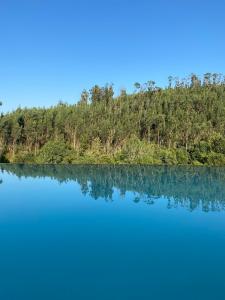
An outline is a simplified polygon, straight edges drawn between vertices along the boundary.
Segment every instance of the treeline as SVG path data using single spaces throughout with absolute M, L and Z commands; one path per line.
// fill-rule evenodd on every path
M 115 97 L 112 84 L 103 87 L 95 86 L 89 91 L 84 90 L 79 101 L 72 106 L 62 102 L 55 107 L 47 108 L 18 109 L 12 113 L 2 114 L 0 120 L 0 153 L 2 161 L 38 163 L 129 163 L 152 164 L 166 164 L 225 165 L 225 82 L 224 77 L 218 74 L 207 73 L 202 78 L 192 75 L 187 79 L 181 80 L 170 77 L 168 87 L 162 89 L 156 86 L 154 81 L 150 81 L 142 85 L 136 82 L 134 94 L 127 94 L 126 90 L 121 91 L 120 95 Z
M 74 166 L 68 165 L 43 165 L 21 164 L 5 164 L 0 166 L 0 171 L 16 175 L 20 178 L 40 178 L 49 177 L 56 180 L 61 183 L 65 183 L 71 181 L 78 183 L 83 194 L 88 195 L 95 200 L 102 199 L 109 202 L 114 201 L 114 190 L 117 189 L 122 197 L 128 192 L 132 192 L 132 199 L 135 203 L 144 202 L 150 205 L 158 202 L 158 200 L 163 198 L 167 200 L 166 204 L 168 208 L 180 207 L 181 206 L 191 211 L 196 209 L 200 209 L 206 212 L 211 211 L 219 211 L 225 209 L 225 187 L 224 183 L 225 179 L 225 168 L 196 167 L 188 166 L 184 167 L 176 166 L 172 167 L 162 166 L 127 166 L 99 165 L 95 166 L 87 165 L 78 165 Z

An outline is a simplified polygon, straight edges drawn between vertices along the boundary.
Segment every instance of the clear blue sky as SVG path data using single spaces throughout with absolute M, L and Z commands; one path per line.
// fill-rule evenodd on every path
M 116 91 L 125 86 L 130 92 L 133 88 L 133 83 L 137 81 L 142 83 L 152 79 L 156 81 L 158 85 L 166 85 L 168 75 L 184 77 L 192 72 L 202 74 L 209 71 L 225 73 L 225 0 L 152 0 L 84 0 L 80 1 L 56 0 L 0 0 L 0 98 L 4 104 L 4 111 L 12 110 L 19 106 L 50 106 L 62 100 L 72 104 L 77 101 L 83 88 L 89 88 L 96 83 L 101 85 L 114 82 Z

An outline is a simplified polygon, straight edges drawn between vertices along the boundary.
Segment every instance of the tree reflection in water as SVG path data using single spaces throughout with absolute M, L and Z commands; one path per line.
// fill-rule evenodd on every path
M 84 195 L 89 195 L 95 199 L 103 198 L 107 201 L 112 201 L 115 188 L 119 190 L 121 197 L 128 191 L 134 193 L 134 202 L 138 204 L 141 200 L 149 204 L 154 204 L 159 198 L 164 197 L 168 202 L 167 208 L 172 208 L 180 206 L 184 207 L 191 211 L 199 208 L 206 212 L 209 211 L 217 211 L 224 210 L 225 206 L 225 168 L 221 167 L 190 167 L 148 166 L 138 166 L 86 165 L 29 165 L 3 164 L 1 167 L 2 172 L 8 172 L 14 174 L 19 177 L 31 177 L 35 178 L 48 177 L 58 180 L 60 182 L 76 181 L 80 186 L 81 190 Z

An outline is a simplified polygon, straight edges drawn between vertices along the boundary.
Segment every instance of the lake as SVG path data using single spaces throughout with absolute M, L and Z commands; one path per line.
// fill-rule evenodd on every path
M 189 167 L 123 166 L 81 166 L 25 165 L 4 164 L 0 166 L 0 300 L 71 299 L 121 300 L 144 299 L 224 299 L 225 295 L 225 168 Z

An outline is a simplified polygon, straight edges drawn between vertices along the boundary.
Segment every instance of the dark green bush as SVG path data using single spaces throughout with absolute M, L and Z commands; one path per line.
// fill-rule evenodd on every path
M 215 139 L 213 140 L 212 145 L 212 150 L 217 153 L 220 153 L 225 154 L 225 138 L 219 137 L 221 138 Z
M 61 163 L 70 155 L 71 151 L 68 146 L 64 142 L 58 141 L 49 141 L 42 147 L 39 154 L 37 158 L 37 162 L 40 163 L 45 163 L 56 164 Z

